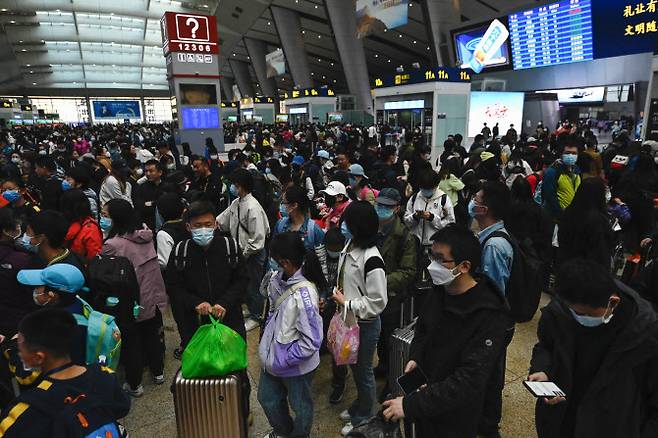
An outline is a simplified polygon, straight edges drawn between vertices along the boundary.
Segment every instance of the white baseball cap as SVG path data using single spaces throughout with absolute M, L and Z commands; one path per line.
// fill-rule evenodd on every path
M 324 190 L 320 191 L 327 194 L 327 195 L 334 196 L 340 194 L 344 196 L 347 196 L 346 188 L 344 184 L 338 181 L 331 181 Z

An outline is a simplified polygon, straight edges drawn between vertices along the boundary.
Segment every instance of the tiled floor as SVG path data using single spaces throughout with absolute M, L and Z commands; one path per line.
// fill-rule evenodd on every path
M 503 419 L 501 426 L 501 433 L 504 438 L 536 438 L 534 427 L 534 398 L 526 391 L 521 383 L 527 372 L 531 351 L 536 339 L 536 327 L 538 314 L 532 322 L 517 326 L 514 338 L 508 350 L 506 385 L 504 390 Z M 145 393 L 143 397 L 135 400 L 130 415 L 123 421 L 133 438 L 163 438 L 176 437 L 175 417 L 172 398 L 169 388 L 169 384 L 180 363 L 170 355 L 178 340 L 171 314 L 167 314 L 165 318 L 167 347 L 166 374 L 168 381 L 166 385 L 156 386 L 150 383 L 150 376 L 145 376 Z M 338 418 L 339 412 L 347 407 L 355 395 L 353 382 L 348 380 L 349 384 L 342 404 L 333 406 L 328 403 L 331 376 L 329 358 L 325 354 L 313 380 L 315 407 L 315 416 L 312 437 L 339 438 L 342 424 Z M 260 369 L 257 354 L 258 331 L 252 331 L 248 336 L 249 356 L 249 373 L 252 383 L 251 405 L 254 419 L 249 437 L 262 437 L 271 430 L 256 398 L 256 394 Z M 547 300 L 544 297 L 542 306 Z

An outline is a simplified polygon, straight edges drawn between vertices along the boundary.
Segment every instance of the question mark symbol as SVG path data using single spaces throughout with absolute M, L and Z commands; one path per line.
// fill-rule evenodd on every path
M 191 35 L 193 39 L 196 38 L 196 32 L 200 26 L 198 20 L 194 18 L 191 17 L 186 20 L 186 26 L 190 26 L 192 22 L 192 26 Z

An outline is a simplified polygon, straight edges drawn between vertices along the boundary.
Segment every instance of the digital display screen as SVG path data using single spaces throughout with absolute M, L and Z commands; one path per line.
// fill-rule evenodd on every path
M 624 1 L 618 0 L 594 0 L 592 6 L 592 20 L 595 44 L 594 51 L 594 57 L 598 59 L 640 53 L 650 53 L 657 50 L 658 34 L 658 2 L 651 0 Z
M 275 117 L 275 121 L 278 123 L 287 123 L 289 118 L 288 114 L 277 114 Z
M 599 103 L 604 101 L 605 87 L 590 87 L 586 88 L 563 89 L 540 91 L 542 93 L 553 93 L 557 94 L 559 103 L 563 104 L 578 103 Z
M 102 101 L 94 100 L 92 104 L 95 119 L 141 119 L 141 110 L 139 101 L 124 101 L 118 100 Z
M 198 108 L 182 107 L 181 112 L 182 117 L 183 129 L 208 129 L 219 128 L 219 115 L 218 108 L 214 107 L 210 108 Z
M 470 61 L 477 46 L 486 32 L 488 24 L 471 30 L 462 31 L 458 31 L 454 33 L 455 54 L 457 59 L 460 63 L 460 68 L 470 68 Z M 485 68 L 505 66 L 510 65 L 509 45 L 506 41 L 485 63 Z
M 216 86 L 212 84 L 180 84 L 180 89 L 181 105 L 208 105 L 217 104 L 217 99 Z
M 524 96 L 524 92 L 472 92 L 470 101 L 468 135 L 471 138 L 480 133 L 485 122 L 491 130 L 498 122 L 500 133 L 505 134 L 513 123 L 516 130 L 520 132 L 523 118 Z
M 593 56 L 592 9 L 590 0 L 565 0 L 558 2 L 509 15 L 509 27 L 511 38 L 513 68 L 516 70 L 592 60 Z
M 406 109 L 425 108 L 425 100 L 411 100 L 409 101 L 400 101 L 384 102 L 384 110 L 401 110 Z

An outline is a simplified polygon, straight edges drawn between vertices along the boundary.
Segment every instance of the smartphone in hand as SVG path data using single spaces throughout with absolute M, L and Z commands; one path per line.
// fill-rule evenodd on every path
M 413 370 L 408 373 L 404 374 L 397 379 L 398 383 L 406 396 L 418 390 L 422 386 L 428 383 L 426 376 L 420 367 L 416 366 Z
M 544 382 L 534 381 L 523 381 L 524 385 L 535 397 L 540 398 L 562 397 L 566 397 L 564 392 L 554 383 L 545 381 Z

